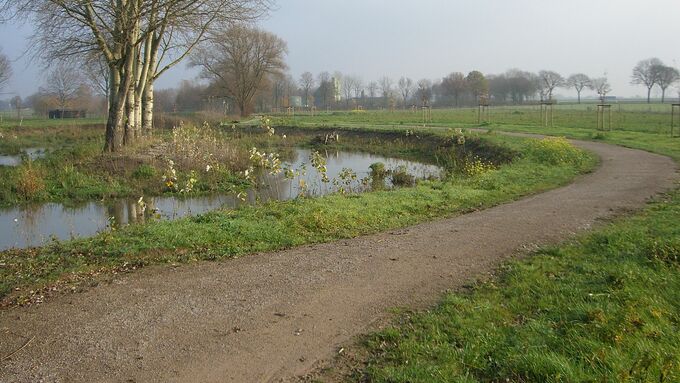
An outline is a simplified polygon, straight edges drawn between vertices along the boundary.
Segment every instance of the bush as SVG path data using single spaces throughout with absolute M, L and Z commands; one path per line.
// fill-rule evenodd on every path
M 372 163 L 369 167 L 371 170 L 370 174 L 373 179 L 383 179 L 388 175 L 388 171 L 387 171 L 384 163 L 380 162 Z
M 34 166 L 32 162 L 28 161 L 18 169 L 16 188 L 17 194 L 22 198 L 29 200 L 36 197 L 45 190 L 45 182 L 43 173 L 39 167 Z
M 413 186 L 415 183 L 415 177 L 407 172 L 406 166 L 402 165 L 392 171 L 391 181 L 394 186 Z
M 147 179 L 152 178 L 156 176 L 156 169 L 153 167 L 147 164 L 141 164 L 133 171 L 132 176 L 133 178 L 138 179 Z
M 525 153 L 538 162 L 550 165 L 561 165 L 565 164 L 574 165 L 579 165 L 585 162 L 587 158 L 586 154 L 574 146 L 566 139 L 562 137 L 549 137 L 541 139 L 532 139 L 528 141 Z

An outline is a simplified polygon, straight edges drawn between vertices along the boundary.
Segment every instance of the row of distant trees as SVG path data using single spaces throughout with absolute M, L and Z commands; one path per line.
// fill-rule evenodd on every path
M 270 100 L 266 103 L 266 93 L 260 95 L 261 105 L 276 107 L 281 105 L 281 95 L 296 95 L 300 97 L 304 106 L 329 107 L 388 107 L 416 105 L 460 106 L 475 105 L 483 99 L 499 104 L 520 104 L 533 101 L 543 101 L 552 100 L 555 91 L 559 88 L 574 90 L 577 95 L 577 103 L 581 102 L 582 92 L 587 89 L 594 91 L 602 101 L 613 90 L 606 76 L 592 77 L 582 73 L 572 74 L 566 77 L 554 71 L 544 70 L 534 73 L 517 69 L 512 69 L 500 74 L 485 75 L 479 71 L 472 71 L 468 73 L 454 72 L 440 79 L 435 80 L 423 79 L 416 81 L 407 77 L 402 77 L 397 80 L 384 76 L 376 81 L 364 82 L 359 76 L 325 72 L 321 72 L 316 76 L 309 72 L 304 72 L 296 82 L 288 75 L 280 75 L 272 81 L 273 89 Z M 666 65 L 656 57 L 641 61 L 633 68 L 631 84 L 645 85 L 647 89 L 647 102 L 650 102 L 651 92 L 654 87 L 659 87 L 664 103 L 667 89 L 680 81 L 680 74 L 677 69 Z
M 574 89 L 577 93 L 579 103 L 583 89 L 592 89 L 603 98 L 612 90 L 606 78 L 591 78 L 584 74 L 575 74 L 565 78 L 553 71 L 542 71 L 535 73 L 513 69 L 499 75 L 485 75 L 479 71 L 472 71 L 466 74 L 454 72 L 438 80 L 421 79 L 417 81 L 407 77 L 396 79 L 384 76 L 375 81 L 365 82 L 359 76 L 337 72 L 322 72 L 316 75 L 309 72 L 303 72 L 297 80 L 285 71 L 285 64 L 279 60 L 270 72 L 265 73 L 251 89 L 249 101 L 239 106 L 233 92 L 227 90 L 226 85 L 233 82 L 216 75 L 204 76 L 209 79 L 209 83 L 183 82 L 179 89 L 167 89 L 156 93 L 162 111 L 184 111 L 202 109 L 224 110 L 224 106 L 233 111 L 229 106 L 238 106 L 236 110 L 246 109 L 262 112 L 293 106 L 342 109 L 362 108 L 403 108 L 411 106 L 469 106 L 485 100 L 500 104 L 521 104 L 533 101 L 543 101 L 552 99 L 554 91 L 561 87 Z
M 602 101 L 612 90 L 606 77 L 591 77 L 580 72 L 565 77 L 555 71 L 545 70 L 534 73 L 517 69 L 512 69 L 500 74 L 485 75 L 479 71 L 472 71 L 468 73 L 454 72 L 438 80 L 423 79 L 416 81 L 407 77 L 396 79 L 384 76 L 375 81 L 366 82 L 359 76 L 337 72 L 322 72 L 316 75 L 306 71 L 296 79 L 286 72 L 286 66 L 282 58 L 285 51 L 285 43 L 268 34 L 268 39 L 281 48 L 275 51 L 277 59 L 269 62 L 268 70 L 256 77 L 257 81 L 236 81 L 238 73 L 215 69 L 212 63 L 205 65 L 205 57 L 200 56 L 204 63 L 195 57 L 191 62 L 204 67 L 204 77 L 210 81 L 204 84 L 186 81 L 177 89 L 168 89 L 157 92 L 158 108 L 163 111 L 184 111 L 206 109 L 225 112 L 242 110 L 266 112 L 291 106 L 326 108 L 388 108 L 429 105 L 434 106 L 472 106 L 485 99 L 496 104 L 517 104 L 551 100 L 558 88 L 575 90 L 579 104 L 584 90 L 594 91 Z M 649 91 L 657 85 L 661 90 L 663 102 L 667 89 L 678 81 L 678 71 L 656 59 L 647 59 L 637 64 L 633 70 L 632 83 L 646 85 Z M 236 92 L 227 88 L 230 83 L 250 83 L 249 96 L 242 98 L 237 108 Z M 225 56 L 214 46 L 210 52 L 212 59 Z M 224 78 L 225 74 L 231 75 L 231 79 Z M 261 31 L 249 33 L 267 33 Z

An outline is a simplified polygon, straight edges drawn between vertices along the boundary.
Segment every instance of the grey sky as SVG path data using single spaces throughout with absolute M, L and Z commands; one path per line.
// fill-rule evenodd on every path
M 366 82 L 387 75 L 396 79 L 403 75 L 417 79 L 423 78 L 436 79 L 455 71 L 467 72 L 476 69 L 486 73 L 499 73 L 513 67 L 535 72 L 544 69 L 554 70 L 566 76 L 580 71 L 594 77 L 608 74 L 615 96 L 644 95 L 644 88 L 629 85 L 631 69 L 641 58 L 658 57 L 669 65 L 680 66 L 680 48 L 676 41 L 680 34 L 680 1 L 676 0 L 483 0 L 479 1 L 445 0 L 404 1 L 400 0 L 278 0 L 277 9 L 259 25 L 288 41 L 289 51 L 288 60 L 291 73 L 297 80 L 302 72 L 338 71 L 361 76 Z M 15 76 L 9 88 L 25 96 L 35 91 L 44 80 L 40 65 L 19 58 L 14 65 Z M 0 25 L 0 46 L 11 59 L 16 59 L 26 49 L 30 26 Z M 197 73 L 182 66 L 159 79 L 158 88 L 175 86 L 182 78 L 193 79 Z M 558 94 L 571 95 L 572 91 L 560 89 Z

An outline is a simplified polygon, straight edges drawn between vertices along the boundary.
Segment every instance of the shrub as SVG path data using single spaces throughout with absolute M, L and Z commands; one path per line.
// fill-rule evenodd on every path
M 406 166 L 402 165 L 392 171 L 391 181 L 394 186 L 413 186 L 415 183 L 415 177 L 407 172 Z
M 380 162 L 372 163 L 369 167 L 371 171 L 370 174 L 373 179 L 383 179 L 388 175 L 388 171 L 387 171 L 384 163 Z
M 485 162 L 477 158 L 472 158 L 467 160 L 466 160 L 464 165 L 462 169 L 463 174 L 467 176 L 472 177 L 480 175 L 485 173 L 488 171 L 496 169 L 493 164 Z
M 29 200 L 36 197 L 45 190 L 45 186 L 44 175 L 40 168 L 33 165 L 32 161 L 28 161 L 18 169 L 16 188 L 17 194 L 22 198 Z
M 538 162 L 550 165 L 561 165 L 565 164 L 578 165 L 582 164 L 587 158 L 586 154 L 574 146 L 566 139 L 562 137 L 548 137 L 541 139 L 532 139 L 528 141 L 525 153 Z
M 145 179 L 154 178 L 156 175 L 156 169 L 153 167 L 147 164 L 141 164 L 133 171 L 132 176 L 133 178 L 138 179 Z

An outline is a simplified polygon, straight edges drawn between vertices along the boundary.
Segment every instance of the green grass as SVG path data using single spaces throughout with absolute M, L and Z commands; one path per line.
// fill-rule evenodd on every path
M 433 311 L 403 317 L 398 325 L 370 337 L 366 344 L 372 355 L 364 380 L 371 382 L 600 382 L 680 382 L 680 234 L 680 192 L 674 192 L 634 217 L 622 220 L 604 229 L 578 239 L 575 243 L 543 249 L 528 259 L 503 265 L 501 277 L 474 286 L 471 292 L 450 294 Z
M 616 223 L 564 245 L 544 248 L 525 260 L 512 262 L 503 266 L 499 277 L 477 285 L 469 291 L 446 295 L 439 306 L 430 311 L 403 315 L 393 327 L 367 338 L 364 349 L 367 354 L 365 371 L 348 379 L 371 382 L 582 382 L 680 382 L 680 212 L 680 190 L 675 190 L 637 215 L 619 219 Z M 555 128 L 541 127 L 539 114 L 529 108 L 497 108 L 493 123 L 482 126 L 493 131 L 524 132 L 600 141 L 660 153 L 680 161 L 680 139 L 668 136 L 670 118 L 667 105 L 623 105 L 611 132 L 595 131 L 595 114 L 584 106 L 556 110 Z M 478 126 L 473 110 L 445 110 L 435 114 L 435 124 L 427 128 L 413 127 L 418 118 L 384 112 L 368 112 L 354 116 L 348 113 L 324 117 L 326 126 L 340 126 L 384 128 L 392 125 L 416 131 Z
M 49 119 L 42 117 L 26 117 L 21 120 L 16 118 L 16 114 L 12 116 L 5 116 L 0 123 L 0 132 L 6 129 L 21 128 L 42 128 L 65 127 L 92 126 L 96 125 L 99 126 L 104 127 L 106 123 L 106 118 L 98 117 L 75 119 Z
M 312 116 L 307 113 L 302 113 L 294 117 L 278 116 L 277 120 L 282 124 L 302 126 L 381 126 L 423 126 L 423 116 L 420 110 L 414 112 L 410 110 L 380 111 L 346 111 L 322 112 Z M 642 132 L 658 134 L 668 134 L 670 130 L 671 114 L 671 104 L 613 104 L 612 109 L 612 127 L 616 130 Z M 583 104 L 554 105 L 553 125 L 568 128 L 578 128 L 595 129 L 597 125 L 596 105 L 585 103 Z M 542 116 L 539 106 L 490 106 L 487 120 L 494 125 L 537 125 L 542 125 Z M 454 109 L 432 109 L 432 121 L 427 125 L 445 127 L 465 127 L 478 126 L 478 108 L 456 108 Z
M 532 140 L 487 135 L 489 139 L 521 151 L 528 146 L 535 147 L 534 151 L 496 169 L 479 172 L 466 176 L 458 174 L 444 181 L 423 181 L 415 187 L 353 195 L 335 195 L 319 198 L 270 203 L 227 211 L 218 211 L 187 219 L 129 226 L 117 231 L 103 233 L 93 238 L 55 244 L 37 249 L 0 252 L 0 294 L 5 300 L 21 303 L 30 298 L 27 290 L 39 291 L 46 286 L 80 280 L 90 274 L 104 270 L 126 270 L 132 267 L 161 263 L 222 259 L 256 252 L 283 249 L 303 244 L 322 242 L 372 233 L 483 208 L 568 183 L 577 175 L 592 168 L 596 160 L 580 151 L 574 151 L 557 141 L 544 144 L 535 144 Z M 563 161 L 554 162 L 550 151 L 564 151 Z

